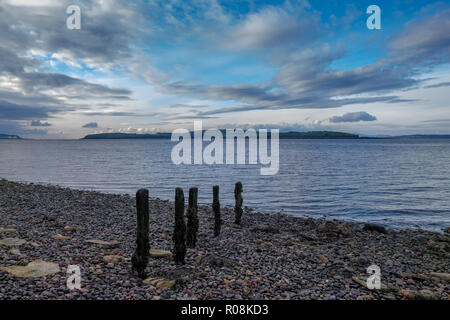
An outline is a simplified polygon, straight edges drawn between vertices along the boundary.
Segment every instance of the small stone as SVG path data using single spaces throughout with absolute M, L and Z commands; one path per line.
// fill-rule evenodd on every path
M 70 237 L 61 235 L 62 234 L 57 234 L 55 235 L 54 235 L 50 238 L 57 240 L 67 240 L 71 239 Z
M 18 249 L 11 249 L 10 252 L 11 254 L 20 256 L 21 254 L 20 250 Z
M 414 291 L 407 289 L 401 289 L 399 292 L 405 297 L 409 299 L 415 299 L 416 297 L 416 293 L 415 295 Z
M 121 261 L 125 259 L 123 256 L 117 255 L 107 255 L 103 257 L 104 261 L 108 263 L 116 264 L 121 262 Z
M 322 254 L 318 254 L 317 256 L 322 262 L 326 264 L 327 263 L 329 262 L 329 259 L 323 255 Z
M 367 288 L 367 282 L 355 276 L 351 278 L 353 279 L 352 280 L 357 283 L 366 288 Z
M 80 232 L 84 231 L 84 228 L 78 227 L 69 226 L 65 226 L 64 229 L 65 232 L 68 233 L 76 232 Z

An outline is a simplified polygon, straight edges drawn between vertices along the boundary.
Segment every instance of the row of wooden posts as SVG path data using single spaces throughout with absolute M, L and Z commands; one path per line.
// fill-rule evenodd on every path
M 185 203 L 184 194 L 182 188 L 176 188 L 175 193 L 175 224 L 173 236 L 174 247 L 173 252 L 174 262 L 181 265 L 185 262 L 186 248 L 195 248 L 197 240 L 197 234 L 199 226 L 198 211 L 198 188 L 193 187 L 189 189 L 189 195 L 188 206 L 186 214 L 187 220 L 187 225 L 184 218 L 185 208 Z M 139 189 L 136 194 L 137 222 L 137 229 L 136 248 L 132 258 L 132 271 L 137 273 L 140 278 L 146 278 L 145 270 L 148 263 L 150 246 L 149 243 L 149 193 L 147 189 Z M 212 210 L 214 214 L 214 225 L 213 232 L 215 237 L 219 236 L 222 222 L 220 213 L 219 190 L 219 186 L 213 186 L 213 195 Z M 242 194 L 243 187 L 241 182 L 236 182 L 234 191 L 235 199 L 235 205 L 234 209 L 235 215 L 235 223 L 240 226 L 243 212 L 242 206 L 243 202 Z

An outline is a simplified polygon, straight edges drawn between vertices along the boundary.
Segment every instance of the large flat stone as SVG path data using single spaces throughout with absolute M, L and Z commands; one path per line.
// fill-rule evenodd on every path
M 67 233 L 80 232 L 84 231 L 84 228 L 75 226 L 65 226 L 64 229 L 65 232 Z
M 17 277 L 24 278 L 28 278 L 43 277 L 54 274 L 59 273 L 60 271 L 59 265 L 54 263 L 48 262 L 41 260 L 36 260 L 31 262 L 25 266 L 14 266 L 4 267 L 0 268 L 0 270 L 6 271 L 11 274 Z
M 110 263 L 117 264 L 126 259 L 122 256 L 118 255 L 107 255 L 103 257 L 103 258 L 105 262 Z
M 3 238 L 5 239 L 0 239 L 0 247 L 1 245 L 8 246 L 19 246 L 24 244 L 28 241 L 22 239 L 16 238 Z
M 436 277 L 440 278 L 447 281 L 450 281 L 450 273 L 443 273 L 431 272 L 430 275 Z
M 57 240 L 67 240 L 71 239 L 70 237 L 61 235 L 62 234 L 56 234 L 58 235 L 54 235 L 50 238 Z
M 16 232 L 17 230 L 13 228 L 0 228 L 0 234 L 9 233 Z
M 176 281 L 177 280 L 170 280 L 162 278 L 148 278 L 144 280 L 143 279 L 143 283 L 152 285 L 161 290 L 165 290 L 169 289 L 175 285 Z
M 154 249 L 152 249 L 149 251 L 150 257 L 157 258 L 171 258 L 172 256 L 172 252 L 164 250 Z
M 100 247 L 107 248 L 114 248 L 118 247 L 120 243 L 117 241 L 116 240 L 112 241 L 105 241 L 97 239 L 89 239 L 85 241 L 88 243 L 90 243 L 96 245 Z

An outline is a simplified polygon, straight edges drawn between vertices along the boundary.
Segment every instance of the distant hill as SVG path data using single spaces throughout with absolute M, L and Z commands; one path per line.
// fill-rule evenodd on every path
M 357 139 L 360 137 L 358 135 L 346 133 L 339 132 L 325 131 L 314 131 L 310 132 L 280 132 L 280 139 Z M 85 137 L 82 139 L 171 139 L 171 133 L 142 134 L 128 133 L 102 133 L 100 134 L 92 134 Z M 221 130 L 224 135 L 225 137 L 225 130 Z M 193 135 L 192 131 L 190 135 Z M 270 132 L 269 135 L 270 138 Z
M 359 136 L 355 134 L 345 133 L 341 132 L 325 131 L 313 131 L 309 132 L 284 132 L 280 133 L 280 139 L 359 139 Z
M 445 135 L 433 134 L 429 135 L 425 134 L 413 134 L 415 135 L 411 135 L 395 136 L 391 138 L 398 139 L 450 139 L 450 135 Z
M 85 136 L 83 139 L 170 139 L 171 137 L 171 133 L 166 133 L 146 134 L 124 133 L 102 133 L 98 134 L 93 134 Z
M 0 139 L 9 139 L 18 140 L 22 140 L 22 138 L 20 136 L 16 135 L 0 134 Z

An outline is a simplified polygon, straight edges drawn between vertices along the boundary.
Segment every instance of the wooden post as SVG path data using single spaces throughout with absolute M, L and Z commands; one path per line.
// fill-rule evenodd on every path
M 185 241 L 186 231 L 186 227 L 184 219 L 184 194 L 182 188 L 176 188 L 175 195 L 175 225 L 173 237 L 174 245 L 174 259 L 176 264 L 184 264 L 184 262 L 186 251 L 186 245 Z
M 197 232 L 199 227 L 198 212 L 198 206 L 197 202 L 198 194 L 198 188 L 190 188 L 189 192 L 189 196 L 187 214 L 187 225 L 186 244 L 188 248 L 195 248 L 197 239 Z
M 221 227 L 220 205 L 219 198 L 219 186 L 213 186 L 213 200 L 212 207 L 214 214 L 215 223 L 214 226 L 214 235 L 215 237 L 219 236 Z
M 240 225 L 243 211 L 242 207 L 243 201 L 242 195 L 243 189 L 242 183 L 241 182 L 237 182 L 235 185 L 235 191 L 234 189 L 235 197 L 235 209 L 234 207 L 235 215 L 235 224 L 236 224 Z
M 138 276 L 143 279 L 146 277 L 145 270 L 147 266 L 149 258 L 149 193 L 147 189 L 141 189 L 137 191 L 136 196 L 137 222 L 137 227 L 136 248 L 134 253 L 132 257 L 132 271 L 137 271 Z

